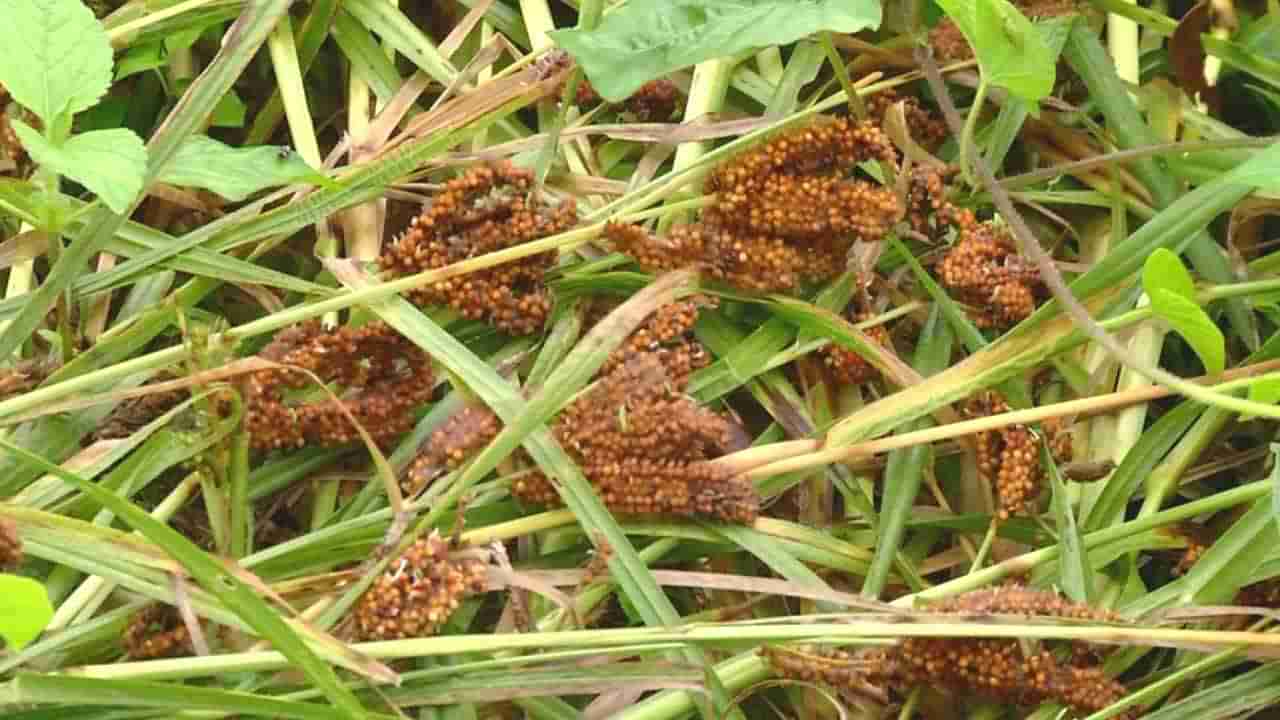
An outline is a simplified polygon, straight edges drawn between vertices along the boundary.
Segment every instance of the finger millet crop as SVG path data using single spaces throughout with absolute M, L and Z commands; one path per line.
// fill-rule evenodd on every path
M 380 263 L 383 270 L 398 278 L 440 268 L 563 232 L 577 223 L 576 207 L 572 198 L 554 206 L 533 191 L 534 176 L 531 171 L 504 162 L 476 167 L 449 183 L 411 223 L 407 232 L 384 248 Z M 482 320 L 511 335 L 527 335 L 542 329 L 553 304 L 544 280 L 545 273 L 554 265 L 557 253 L 553 250 L 435 282 L 405 294 L 414 303 L 446 305 L 470 320 Z
M 386 640 L 416 638 L 431 635 L 443 625 L 466 597 L 485 590 L 488 565 L 480 559 L 467 557 L 454 557 L 448 542 L 434 532 L 430 536 L 418 539 L 378 577 L 357 603 L 354 610 L 356 632 L 361 640 Z
M 606 236 L 642 266 L 656 271 L 695 266 L 712 278 L 748 291 L 771 292 L 791 290 L 802 279 L 818 281 L 832 278 L 845 268 L 847 253 L 855 240 L 875 241 L 883 238 L 902 215 L 902 206 L 892 190 L 870 182 L 844 177 L 859 163 L 869 160 L 895 163 L 895 151 L 878 124 L 841 118 L 823 120 L 782 134 L 721 164 L 712 174 L 704 188 L 713 201 L 703 212 L 700 222 L 674 227 L 668 235 L 657 239 L 639 227 L 613 223 L 606 227 Z
M 1084 716 L 1102 709 L 1125 697 L 1126 688 L 1103 671 L 1095 654 L 1071 649 L 1069 661 L 1060 661 L 1050 650 L 1024 648 L 1018 639 L 947 637 L 906 637 L 895 646 L 858 653 L 839 651 L 811 654 L 776 648 L 765 649 L 764 654 L 779 675 L 799 680 L 820 682 L 840 688 L 867 681 L 887 686 L 904 695 L 916 687 L 934 687 L 1025 707 L 1034 707 L 1046 702 L 1058 702 Z M 1113 613 L 1065 600 L 1054 593 L 1014 586 L 975 591 L 928 606 L 927 612 L 960 615 L 1004 615 L 1115 623 L 1121 619 Z M 1118 716 L 1124 718 L 1137 717 L 1132 709 Z
M 346 390 L 338 395 L 346 409 L 376 441 L 387 440 L 408 431 L 412 426 L 414 409 L 429 399 L 433 384 L 432 366 L 427 354 L 384 322 L 374 322 L 358 328 L 347 326 L 327 331 L 317 322 L 307 322 L 281 332 L 258 356 L 286 366 L 310 371 L 327 383 L 335 383 Z M 247 380 L 246 421 L 255 448 L 266 450 L 310 445 L 333 446 L 358 440 L 359 434 L 346 415 L 327 394 L 297 405 L 286 401 L 286 391 L 310 388 L 314 382 L 309 374 L 295 370 L 271 369 L 252 373 Z
M 976 435 L 978 469 L 985 479 L 994 484 L 998 505 L 998 516 L 1002 521 L 1014 515 L 1029 512 L 1041 491 L 1044 477 L 1037 438 L 1026 425 L 1010 425 L 999 429 L 982 432 Z M 1070 458 L 1072 450 L 1071 435 L 1063 428 L 1060 420 L 1052 418 L 1042 423 L 1051 454 L 1057 462 L 1063 462 Z M 1010 407 L 1002 396 L 992 391 L 984 391 L 967 402 L 964 409 L 966 414 L 973 418 L 1010 412 Z

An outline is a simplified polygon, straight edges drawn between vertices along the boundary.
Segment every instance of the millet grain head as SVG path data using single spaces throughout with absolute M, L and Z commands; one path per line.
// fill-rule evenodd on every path
M 383 442 L 411 429 L 414 409 L 429 399 L 433 385 L 432 365 L 427 354 L 384 322 L 375 322 L 358 328 L 346 326 L 327 332 L 318 322 L 308 322 L 282 332 L 260 353 L 260 357 L 292 367 L 306 369 L 325 381 L 346 389 L 338 395 L 346 408 L 374 439 Z M 348 443 L 360 438 L 356 429 L 328 395 L 309 402 L 294 405 L 285 401 L 286 390 L 309 388 L 315 383 L 307 373 L 271 369 L 251 374 L 246 383 L 246 421 L 255 449 L 267 450 L 312 445 L 330 446 Z
M 998 503 L 998 517 L 1002 520 L 1031 511 L 1043 487 L 1044 473 L 1039 451 L 1039 442 L 1028 427 L 1021 425 L 1012 425 L 994 430 L 978 433 L 975 437 L 979 473 L 994 485 Z M 1056 462 L 1066 462 L 1072 453 L 1071 436 L 1057 419 L 1042 423 L 1045 439 Z M 984 391 L 968 401 L 963 410 L 971 417 L 980 417 L 1010 412 L 1010 407 L 1001 395 L 993 391 Z
M 866 98 L 868 115 L 884 124 L 884 115 L 895 103 L 902 102 L 904 106 L 904 114 L 908 131 L 915 142 L 928 150 L 933 150 L 940 146 L 950 134 L 944 119 L 940 115 L 925 108 L 918 98 L 908 95 L 904 95 L 891 88 L 874 93 Z
M 448 619 L 466 597 L 485 591 L 488 566 L 480 559 L 452 557 L 448 542 L 436 533 L 416 541 L 379 576 L 357 603 L 353 612 L 357 636 L 364 641 L 417 638 L 434 634 Z
M 891 190 L 869 182 L 845 177 L 859 163 L 870 159 L 895 164 L 895 151 L 877 124 L 827 118 L 780 135 L 723 163 L 712 173 L 704 188 L 715 201 L 703 211 L 700 222 L 677 226 L 666 237 L 656 238 L 636 226 L 609 225 L 605 236 L 642 266 L 655 271 L 695 266 L 708 277 L 750 292 L 782 292 L 792 290 L 801 280 L 824 281 L 837 275 L 847 266 L 847 255 L 854 241 L 880 241 L 903 215 L 900 201 Z
M 384 249 L 380 262 L 382 269 L 397 278 L 436 269 L 567 231 L 577 223 L 576 208 L 572 198 L 554 206 L 535 193 L 533 172 L 504 162 L 475 167 L 460 178 L 450 181 L 425 210 L 412 221 L 408 230 Z M 543 276 L 555 264 L 556 252 L 550 251 L 440 281 L 408 292 L 407 297 L 417 304 L 446 305 L 470 320 L 482 320 L 507 333 L 524 336 L 542 330 L 553 304 Z
M 502 425 L 496 414 L 485 406 L 467 406 L 449 417 L 442 426 L 434 431 L 413 460 L 401 485 L 405 495 L 415 495 L 441 474 L 459 467 L 475 452 L 483 448 L 500 432 Z
M 1007 328 L 1030 316 L 1039 302 L 1047 298 L 1049 294 L 1033 264 L 1019 255 L 1007 227 L 990 223 L 979 223 L 961 229 L 960 238 L 938 265 L 938 273 L 943 285 L 960 301 L 970 306 L 970 316 L 980 328 Z
M 1083 716 L 1113 704 L 1126 694 L 1126 688 L 1103 672 L 1097 654 L 1072 648 L 1069 663 L 1061 663 L 1052 652 L 1042 649 L 1026 650 L 1018 640 L 998 638 L 906 637 L 895 646 L 852 653 L 836 650 L 804 654 L 786 649 L 765 649 L 763 654 L 777 673 L 788 678 L 828 684 L 836 688 L 854 688 L 864 681 L 886 686 L 905 696 L 915 687 L 930 687 L 1031 708 L 1046 702 L 1058 702 Z M 1013 586 L 975 591 L 928 606 L 928 613 L 972 615 L 1010 615 L 1112 623 L 1122 621 L 1115 613 L 1068 601 L 1051 592 Z M 1132 710 L 1119 717 L 1137 718 Z
M 759 509 L 759 497 L 750 483 L 707 461 L 724 452 L 737 437 L 727 419 L 698 405 L 672 384 L 657 354 L 647 353 L 634 357 L 612 371 L 563 410 L 552 429 L 557 438 L 574 459 L 610 509 L 620 513 L 649 513 L 709 517 L 736 523 L 753 523 Z M 559 495 L 544 474 L 533 472 L 516 479 L 511 492 L 527 504 L 558 504 Z

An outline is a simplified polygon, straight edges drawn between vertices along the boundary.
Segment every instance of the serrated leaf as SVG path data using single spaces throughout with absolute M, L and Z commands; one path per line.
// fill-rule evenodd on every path
M 954 21 L 974 49 L 985 80 L 1032 104 L 1036 103 L 1051 93 L 1055 82 L 1057 55 L 1049 45 L 1043 32 L 1007 0 L 937 0 L 939 4 Z M 1051 32 L 1058 33 L 1057 26 L 1052 26 Z
M 265 188 L 307 180 L 321 183 L 325 178 L 312 168 L 296 153 L 287 148 L 267 146 L 237 148 L 229 146 L 205 136 L 193 136 L 184 142 L 173 160 L 161 175 L 161 181 L 175 185 L 210 190 L 232 201 L 242 200 Z
M 1192 348 L 1200 358 L 1208 374 L 1222 373 L 1225 368 L 1225 339 L 1222 332 L 1203 309 L 1192 300 L 1169 290 L 1159 288 L 1149 292 L 1154 313 L 1169 323 L 1173 328 Z
M 23 145 L 37 164 L 69 178 L 83 185 L 98 196 L 109 209 L 118 214 L 125 213 L 141 191 L 147 164 L 147 152 L 142 140 L 133 131 L 126 129 L 97 130 L 73 136 L 60 145 L 53 145 L 38 132 L 17 120 L 11 124 Z
M 1150 255 L 1144 265 L 1142 278 L 1144 290 L 1149 294 L 1154 290 L 1166 290 L 1189 300 L 1195 300 L 1194 282 L 1189 272 L 1175 253 L 1166 248 L 1159 248 Z
M 622 101 L 647 81 L 709 59 L 729 56 L 754 48 L 788 44 L 820 31 L 852 33 L 881 25 L 881 4 L 873 0 L 632 0 L 606 16 L 595 30 L 566 29 L 550 33 L 558 45 L 575 57 L 598 93 L 608 101 Z
M 107 91 L 111 83 L 112 51 L 105 30 L 88 7 L 78 0 L 6 0 L 0 11 L 0 76 L 0 82 L 17 102 L 33 112 L 48 126 L 64 113 L 74 114 L 93 106 Z
M 7 574 L 0 574 L 0 633 L 11 650 L 20 650 L 37 637 L 52 617 L 54 611 L 44 586 L 33 579 Z

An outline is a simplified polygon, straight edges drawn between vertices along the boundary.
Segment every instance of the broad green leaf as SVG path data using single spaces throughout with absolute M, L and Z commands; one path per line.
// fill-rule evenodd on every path
M 1013 95 L 1033 104 L 1050 94 L 1055 83 L 1057 55 L 1049 45 L 1044 34 L 1025 16 L 1006 0 L 937 0 L 939 4 L 954 21 L 973 47 L 986 82 L 1005 88 Z
M 11 650 L 20 650 L 37 637 L 43 630 L 53 615 L 53 609 L 44 586 L 38 582 L 29 578 L 6 574 L 0 574 L 0 633 Z
M 788 44 L 820 31 L 852 33 L 881 25 L 881 4 L 873 0 L 632 0 L 606 16 L 594 31 L 570 29 L 551 32 L 552 38 L 578 61 L 597 92 L 608 101 L 621 101 L 646 82 L 679 69 L 713 58 L 730 56 L 754 48 Z
M 1159 248 L 1148 257 L 1143 269 L 1143 288 L 1149 294 L 1154 290 L 1166 290 L 1190 300 L 1194 300 L 1195 295 L 1193 279 L 1176 254 L 1167 248 Z
M 1157 289 L 1149 293 L 1154 312 L 1169 323 L 1173 328 L 1192 348 L 1200 358 L 1207 372 L 1211 374 L 1221 373 L 1225 368 L 1225 339 L 1223 333 L 1203 309 L 1194 301 L 1165 289 Z
M 306 180 L 324 180 L 298 154 L 285 147 L 263 146 L 238 148 L 229 146 L 205 136 L 193 136 L 184 142 L 170 165 L 161 173 L 160 181 L 175 185 L 208 189 L 232 201 L 242 200 L 265 188 Z
M 111 83 L 112 51 L 105 31 L 90 9 L 78 0 L 5 0 L 0 10 L 0 81 L 16 101 L 33 112 L 48 126 L 64 113 L 74 114 L 93 106 L 107 91 Z
M 73 136 L 60 145 L 51 144 L 40 133 L 19 121 L 13 121 L 12 126 L 34 161 L 42 167 L 56 172 L 80 183 L 93 192 L 115 213 L 122 213 L 127 210 L 141 191 L 147 163 L 147 152 L 142 140 L 129 129 L 97 130 Z

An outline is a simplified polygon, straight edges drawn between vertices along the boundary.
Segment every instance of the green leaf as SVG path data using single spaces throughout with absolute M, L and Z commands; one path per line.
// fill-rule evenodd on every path
M 881 4 L 872 0 L 633 0 L 606 16 L 595 31 L 572 29 L 551 32 L 552 38 L 578 61 L 597 92 L 608 101 L 622 101 L 644 83 L 678 69 L 710 59 L 733 55 L 750 49 L 791 43 L 819 31 L 852 33 L 881 25 Z
M 211 123 L 211 127 L 232 128 L 241 128 L 245 125 L 247 114 L 247 107 L 243 101 L 233 90 L 228 92 L 218 103 L 213 112 Z
M 163 41 L 159 40 L 147 43 L 142 43 L 132 46 L 122 57 L 116 67 L 115 80 L 119 81 L 134 75 L 164 67 L 167 63 L 167 55 Z
M 1250 384 L 1247 397 L 1250 401 L 1263 403 L 1274 404 L 1280 401 L 1280 378 L 1272 377 L 1264 377 L 1255 382 Z
M 43 630 L 53 615 L 53 609 L 44 586 L 38 582 L 29 578 L 6 574 L 0 574 L 0 633 L 11 650 L 20 650 L 37 637 Z
M 1066 484 L 1047 446 L 1040 443 L 1040 460 L 1051 480 L 1052 490 L 1051 506 L 1058 535 L 1060 576 L 1059 581 L 1063 590 L 1071 600 L 1081 603 L 1091 603 L 1093 592 L 1092 573 L 1080 530 L 1068 498 Z
M 1280 444 L 1272 443 L 1270 446 L 1273 462 L 1273 466 L 1271 475 L 1272 485 L 1272 518 L 1280 525 Z
M 184 142 L 170 165 L 161 173 L 160 180 L 174 185 L 207 189 L 233 201 L 243 200 L 264 188 L 288 184 L 306 179 L 323 181 L 323 177 L 289 148 L 266 146 L 235 148 L 204 136 L 193 136 Z
M 93 192 L 115 213 L 123 213 L 130 207 L 142 188 L 147 162 L 147 152 L 142 140 L 129 129 L 96 130 L 71 137 L 61 145 L 55 145 L 44 138 L 40 133 L 19 121 L 13 121 L 12 126 L 29 154 L 40 166 L 75 180 Z
M 1007 0 L 937 0 L 939 4 L 954 21 L 973 47 L 985 80 L 989 83 L 1005 88 L 1013 95 L 1033 104 L 1050 94 L 1055 84 L 1057 55 L 1049 45 L 1043 32 Z M 1057 32 L 1056 25 L 1051 30 Z
M 65 113 L 74 114 L 93 106 L 107 91 L 111 83 L 112 50 L 105 31 L 90 9 L 78 0 L 7 0 L 0 11 L 0 45 L 4 50 L 0 55 L 0 81 L 16 101 L 33 112 L 48 126 Z
M 13 681 L 13 691 L 20 702 L 35 703 L 63 706 L 73 703 L 94 704 L 115 707 L 166 709 L 174 712 L 208 710 L 234 713 L 246 717 L 274 717 L 304 720 L 343 720 L 354 717 L 367 718 L 390 718 L 394 716 L 370 712 L 352 715 L 346 709 L 315 703 L 293 701 L 262 694 L 150 681 L 140 681 L 117 678 L 105 679 L 22 673 Z
M 1142 278 L 1144 290 L 1149 294 L 1156 290 L 1165 290 L 1189 300 L 1194 300 L 1195 294 L 1193 278 L 1176 254 L 1167 248 L 1159 248 L 1150 255 L 1144 265 Z
M 1223 333 L 1203 309 L 1194 301 L 1167 289 L 1156 289 L 1150 292 L 1152 307 L 1156 315 L 1168 322 L 1173 328 L 1192 348 L 1200 358 L 1207 372 L 1211 374 L 1221 373 L 1225 368 L 1225 339 Z
M 252 588 L 221 560 L 206 553 L 179 532 L 159 521 L 126 499 L 52 463 L 39 455 L 0 437 L 0 447 L 17 460 L 59 477 L 114 514 L 184 567 L 190 575 L 225 607 L 237 615 L 308 678 L 311 683 L 324 692 L 333 706 L 346 712 L 352 717 L 363 717 L 365 711 L 353 693 L 340 682 L 330 660 L 322 660 L 298 633 L 295 625 L 289 623 Z
M 1183 584 L 1179 600 L 1183 604 L 1195 603 L 1210 604 L 1229 601 L 1241 587 L 1247 585 L 1253 572 L 1271 550 L 1275 537 L 1272 503 L 1261 497 L 1254 505 L 1209 547 L 1181 580 Z
M 1263 190 L 1274 192 L 1280 192 L 1280 142 L 1277 142 L 1240 165 L 1229 175 L 1230 179 L 1239 183 L 1256 187 Z

